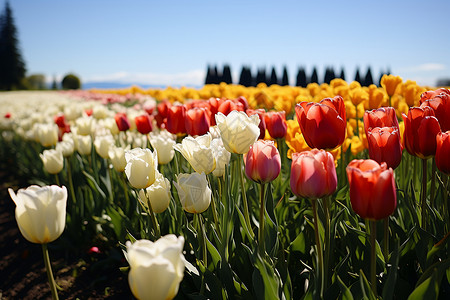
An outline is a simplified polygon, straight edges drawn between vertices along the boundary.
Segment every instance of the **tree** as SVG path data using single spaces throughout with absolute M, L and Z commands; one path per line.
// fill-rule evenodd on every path
M 276 72 L 275 67 L 272 67 L 270 79 L 268 83 L 269 86 L 274 84 L 278 84 L 278 78 Z
M 364 82 L 364 86 L 369 86 L 374 83 L 373 80 L 373 79 L 370 66 L 369 65 L 367 72 L 365 76 Z
M 266 73 L 265 68 L 259 68 L 257 72 L 256 79 L 256 85 L 262 82 L 267 84 L 266 75 Z
M 307 81 L 305 69 L 302 67 L 300 67 L 297 74 L 296 81 L 296 86 L 305 87 L 307 86 Z
M 0 85 L 0 89 L 5 90 L 9 90 L 23 87 L 22 82 L 25 76 L 26 71 L 25 64 L 23 60 L 18 45 L 17 32 L 11 10 L 8 0 L 6 3 L 4 12 L 0 16 Z
M 310 83 L 319 83 L 318 78 L 317 70 L 315 66 L 313 69 L 313 70 L 312 74 L 310 78 Z
M 246 66 L 243 66 L 241 72 L 239 80 L 239 84 L 244 86 L 248 87 L 252 86 L 253 79 L 250 68 Z
M 223 69 L 222 77 L 221 82 L 226 82 L 224 83 L 231 84 L 232 82 L 232 77 L 230 67 L 228 64 L 226 64 Z
M 357 67 L 354 81 L 359 82 L 357 83 L 361 83 L 361 78 L 360 74 L 359 67 Z
M 41 74 L 34 74 L 27 77 L 26 78 L 26 84 L 28 89 L 39 90 L 43 90 L 47 88 L 45 80 L 45 75 Z
M 289 85 L 289 81 L 288 76 L 287 68 L 285 65 L 283 68 L 283 72 L 281 84 L 283 86 L 287 86 Z
M 67 74 L 63 79 L 61 83 L 61 85 L 63 89 L 80 89 L 81 85 L 81 81 L 80 80 L 76 75 L 72 74 Z

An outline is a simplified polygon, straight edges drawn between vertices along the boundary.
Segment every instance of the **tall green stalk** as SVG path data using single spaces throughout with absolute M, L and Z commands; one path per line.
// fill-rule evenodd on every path
M 313 215 L 314 229 L 315 233 L 316 251 L 318 262 L 317 276 L 319 279 L 319 285 L 320 283 L 319 292 L 319 296 L 321 300 L 323 298 L 324 278 L 323 252 L 320 240 L 319 231 L 318 217 L 317 208 L 317 199 L 311 199 L 312 205 Z
M 251 223 L 250 222 L 250 218 L 248 206 L 248 203 L 246 195 L 245 183 L 243 171 L 244 162 L 243 161 L 243 155 L 239 153 L 238 157 L 239 157 L 238 165 L 240 176 L 241 190 L 244 213 L 244 215 L 245 221 L 249 231 L 253 239 L 254 235 L 252 229 Z
M 427 225 L 426 222 L 426 203 L 427 183 L 427 159 L 422 159 L 422 181 L 421 200 L 421 226 L 423 230 L 426 230 Z
M 42 246 L 44 261 L 45 266 L 50 287 L 52 296 L 52 299 L 55 300 L 59 299 L 58 297 L 56 284 L 55 280 L 53 276 L 50 259 L 49 258 L 48 247 L 47 243 L 43 243 Z
M 331 229 L 330 222 L 332 218 L 330 213 L 330 209 L 329 205 L 330 205 L 331 196 L 326 196 L 323 200 L 323 204 L 325 215 L 325 232 L 324 249 L 325 253 L 324 258 L 324 276 L 325 280 L 324 285 L 324 291 L 327 287 L 329 278 L 328 277 L 328 272 L 330 268 L 330 260 L 331 238 Z
M 384 230 L 384 236 L 383 253 L 384 259 L 386 264 L 387 264 L 389 257 L 389 216 L 383 220 Z
M 265 211 L 265 187 L 266 187 L 265 183 L 261 183 L 260 186 L 260 206 L 259 227 L 258 235 L 259 251 L 262 256 L 263 255 L 265 251 L 264 227 L 265 219 L 264 221 Z
M 373 294 L 374 292 L 375 297 L 377 297 L 377 291 L 376 270 L 376 221 L 374 220 L 370 220 L 370 236 L 371 250 L 370 261 L 371 287 Z
M 152 222 L 155 233 L 156 240 L 157 239 L 159 239 L 161 237 L 160 228 L 154 212 L 153 211 L 151 203 L 146 189 L 144 189 L 145 196 L 147 201 L 148 209 L 148 213 Z

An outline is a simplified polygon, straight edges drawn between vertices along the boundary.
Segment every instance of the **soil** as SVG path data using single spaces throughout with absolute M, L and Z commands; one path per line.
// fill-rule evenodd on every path
M 8 172 L 7 162 L 2 162 L 0 168 L 0 277 L 0 299 L 51 299 L 51 294 L 43 259 L 41 245 L 31 243 L 25 240 L 18 229 L 14 213 L 15 206 L 8 193 L 7 189 L 11 187 L 16 191 L 29 185 L 26 181 L 16 178 Z M 99 254 L 92 255 L 87 253 L 81 257 L 74 258 L 67 254 L 67 250 L 56 247 L 51 243 L 48 247 L 54 275 L 57 283 L 62 289 L 58 293 L 60 299 L 133 299 L 128 284 L 127 275 L 121 272 L 116 264 L 108 264 L 108 257 L 103 257 Z M 128 265 L 123 261 L 122 266 Z

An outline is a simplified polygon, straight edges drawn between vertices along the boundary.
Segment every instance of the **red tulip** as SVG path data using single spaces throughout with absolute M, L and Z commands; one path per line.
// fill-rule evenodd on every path
M 436 151 L 436 135 L 441 131 L 439 123 L 435 116 L 433 108 L 427 107 L 413 107 L 409 109 L 408 116 L 402 114 L 405 126 L 404 135 L 404 144 L 407 151 L 412 155 L 420 157 L 421 159 L 425 159 L 435 155 Z
M 7 112 L 4 116 L 4 118 L 8 119 L 11 118 L 11 113 Z
M 440 132 L 436 137 L 437 144 L 435 160 L 437 168 L 442 172 L 448 175 L 450 175 L 450 131 L 445 131 L 447 132 Z
M 442 131 L 446 131 L 450 130 L 450 91 L 446 89 L 442 88 L 435 91 L 426 92 L 421 96 L 420 103 L 421 103 L 420 107 L 430 106 L 434 110 L 436 118 L 437 118 L 440 124 Z
M 337 178 L 333 155 L 332 154 L 323 150 L 314 149 L 312 150 L 292 154 L 292 161 L 290 181 L 291 190 L 296 195 L 300 197 L 305 197 L 315 199 L 334 193 L 337 186 Z
M 66 126 L 66 122 L 65 117 L 63 114 L 59 114 L 55 116 L 54 119 L 55 124 L 60 128 L 64 128 Z
M 209 130 L 210 124 L 210 113 L 209 109 L 196 107 L 191 109 L 187 110 L 185 120 L 185 126 L 187 134 L 194 136 L 202 135 L 206 134 Z
M 350 187 L 350 199 L 353 210 L 361 217 L 365 219 L 377 220 L 385 218 L 393 213 L 397 205 L 397 200 L 394 176 L 394 172 L 392 168 L 388 168 L 385 162 L 378 164 L 375 160 L 368 159 L 366 160 L 354 160 L 349 163 L 346 169 Z
M 242 96 L 241 96 L 237 98 L 236 101 L 242 104 L 243 108 L 243 111 L 245 111 L 249 108 L 249 104 L 246 98 Z
M 402 156 L 402 149 L 399 132 L 398 128 L 394 127 L 375 127 L 374 129 L 370 128 L 367 133 L 367 138 L 369 147 L 369 157 L 379 163 L 385 162 L 389 168 L 395 169 L 400 163 Z
M 274 141 L 264 140 L 259 140 L 250 147 L 248 152 L 244 156 L 245 168 L 245 172 L 248 178 L 256 182 L 261 183 L 266 183 L 272 181 L 277 178 L 280 172 L 281 168 L 281 158 L 279 153 L 277 149 L 274 145 Z
M 287 132 L 287 125 L 286 121 L 285 112 L 284 111 L 280 111 L 278 112 L 270 112 L 266 113 L 265 118 L 265 122 L 269 133 L 272 138 L 276 139 L 285 137 L 285 136 Z
M 115 118 L 116 123 L 119 130 L 120 131 L 125 131 L 129 129 L 130 128 L 130 124 L 126 114 L 124 113 L 116 113 Z
M 244 111 L 244 107 L 242 103 L 233 101 L 228 99 L 229 100 L 225 100 L 218 108 L 218 111 L 222 113 L 226 116 L 232 111 L 235 110 L 240 111 Z
M 249 116 L 253 115 L 258 114 L 260 121 L 259 125 L 258 126 L 260 130 L 260 134 L 258 138 L 259 139 L 264 139 L 265 137 L 266 128 L 265 117 L 266 111 L 263 109 L 247 109 L 246 113 Z
M 135 117 L 135 122 L 138 133 L 139 132 L 142 134 L 147 134 L 152 131 L 152 120 L 148 114 L 145 114 Z
M 392 127 L 399 128 L 398 120 L 395 111 L 394 107 L 382 107 L 372 110 L 366 111 L 364 115 L 364 126 L 366 135 L 367 135 L 369 128 L 382 127 Z
M 167 118 L 169 108 L 173 105 L 167 100 L 165 100 L 163 101 L 158 103 L 157 106 L 158 115 L 161 115 L 163 119 L 164 118 Z
M 185 106 L 181 105 L 175 105 L 168 108 L 167 121 L 166 128 L 170 133 L 175 134 L 182 133 L 186 133 L 185 124 L 185 118 L 186 110 Z
M 311 148 L 328 149 L 333 149 L 342 144 L 345 138 L 346 130 L 346 115 L 344 102 L 341 96 L 337 96 L 333 98 L 325 98 L 318 103 L 310 102 L 302 102 L 296 105 L 295 109 L 299 125 L 306 142 Z

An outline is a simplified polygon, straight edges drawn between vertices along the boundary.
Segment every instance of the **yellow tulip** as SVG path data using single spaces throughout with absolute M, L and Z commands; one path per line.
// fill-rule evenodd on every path
M 381 85 L 385 90 L 389 97 L 392 97 L 395 93 L 397 86 L 403 81 L 401 77 L 399 76 L 390 75 L 384 74 L 381 79 Z

